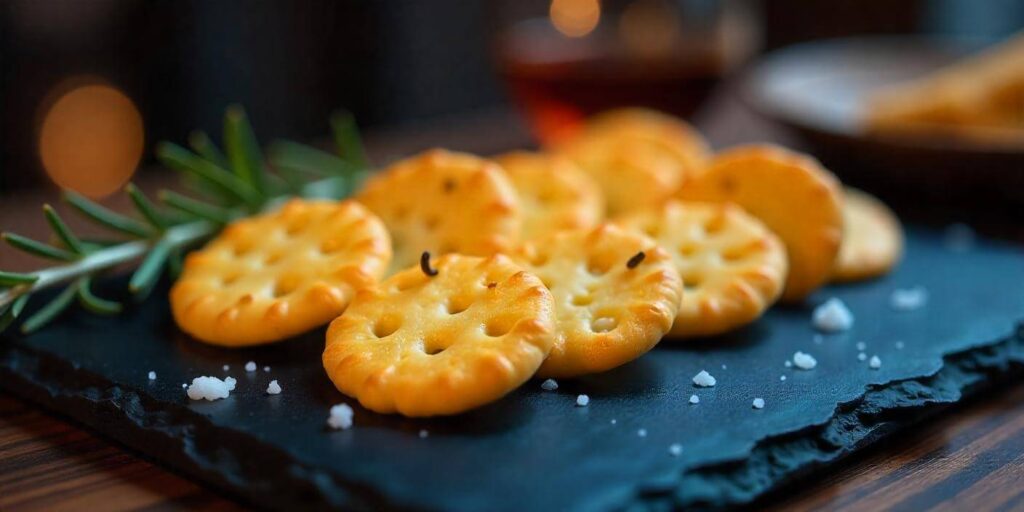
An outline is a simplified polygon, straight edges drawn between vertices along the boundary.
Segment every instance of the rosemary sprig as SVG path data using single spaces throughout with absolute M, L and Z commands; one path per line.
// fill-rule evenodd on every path
M 132 183 L 125 188 L 138 216 L 118 214 L 72 191 L 64 190 L 63 199 L 79 214 L 120 236 L 121 240 L 85 239 L 76 235 L 50 205 L 44 205 L 43 212 L 60 246 L 51 245 L 13 233 L 1 233 L 0 237 L 14 248 L 63 263 L 27 273 L 0 271 L 0 333 L 18 318 L 35 292 L 65 283 L 71 283 L 21 324 L 21 332 L 30 333 L 42 328 L 77 301 L 83 308 L 98 314 L 115 314 L 124 310 L 121 303 L 95 296 L 91 283 L 106 271 L 136 260 L 142 260 L 130 278 L 128 289 L 137 301 L 148 297 L 166 268 L 173 276 L 180 272 L 183 255 L 190 247 L 216 234 L 225 224 L 240 216 L 274 208 L 293 194 L 308 197 L 339 198 L 349 195 L 367 173 L 365 152 L 350 114 L 333 115 L 331 124 L 339 156 L 291 142 L 276 143 L 271 149 L 270 165 L 265 162 L 253 130 L 242 107 L 228 107 L 224 122 L 225 153 L 203 132 L 195 132 L 188 138 L 191 150 L 165 141 L 157 146 L 157 157 L 166 165 L 182 173 L 183 183 L 210 200 L 205 201 L 170 191 L 160 191 L 157 197 L 171 212 L 154 202 Z M 268 172 L 274 167 L 281 175 Z

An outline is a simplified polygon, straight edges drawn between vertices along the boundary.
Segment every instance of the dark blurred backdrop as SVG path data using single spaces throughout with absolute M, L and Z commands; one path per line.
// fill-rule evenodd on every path
M 534 0 L 494 2 L 467 0 L 274 0 L 256 1 L 188 0 L 161 2 L 134 0 L 6 0 L 0 4 L 0 191 L 43 181 L 37 146 L 39 125 L 47 103 L 69 78 L 98 80 L 118 88 L 135 103 L 145 123 L 145 163 L 152 161 L 152 143 L 160 139 L 183 140 L 194 127 L 217 133 L 224 106 L 237 102 L 246 106 L 260 136 L 308 139 L 327 133 L 327 113 L 340 106 L 350 109 L 365 128 L 398 125 L 504 104 L 508 101 L 492 59 L 494 34 L 517 19 L 546 15 L 549 1 Z M 805 40 L 868 33 L 953 33 L 996 37 L 1007 33 L 1024 21 L 1024 2 L 1009 0 L 832 0 L 825 2 L 774 0 L 743 2 L 755 15 L 766 50 Z M 716 4 L 715 0 L 678 0 L 689 4 Z

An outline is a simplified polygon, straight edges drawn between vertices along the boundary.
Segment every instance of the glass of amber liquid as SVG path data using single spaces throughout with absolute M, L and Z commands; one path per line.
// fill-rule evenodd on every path
M 496 42 L 496 58 L 499 70 L 517 104 L 521 106 L 536 136 L 542 144 L 551 144 L 573 132 L 585 117 L 610 108 L 629 106 L 649 107 L 687 118 L 693 114 L 723 77 L 740 65 L 756 51 L 758 39 L 751 14 L 743 2 L 704 0 L 634 0 L 630 1 L 554 0 L 549 4 L 548 15 L 516 21 L 500 32 Z

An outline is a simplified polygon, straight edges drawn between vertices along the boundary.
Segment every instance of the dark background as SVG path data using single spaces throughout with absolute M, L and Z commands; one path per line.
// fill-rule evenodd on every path
M 43 181 L 35 146 L 41 108 L 50 92 L 69 76 L 95 75 L 123 90 L 138 106 L 145 122 L 147 151 L 142 163 L 152 163 L 152 142 L 162 139 L 182 141 L 194 127 L 217 133 L 224 106 L 237 102 L 246 106 L 260 136 L 308 139 L 327 133 L 327 113 L 341 106 L 353 111 L 364 127 L 394 126 L 507 104 L 507 94 L 496 74 L 492 56 L 493 37 L 500 28 L 520 18 L 545 14 L 548 2 L 535 0 L 498 2 L 457 0 L 284 0 L 241 2 L 217 0 L 150 2 L 139 0 L 6 0 L 0 4 L 0 192 Z M 834 0 L 823 2 L 796 0 L 746 1 L 762 26 L 764 50 L 812 39 L 871 33 L 915 33 L 963 34 L 995 38 L 1013 31 L 1024 19 L 1024 2 L 1009 0 Z M 684 3 L 711 3 L 715 0 L 679 0 Z

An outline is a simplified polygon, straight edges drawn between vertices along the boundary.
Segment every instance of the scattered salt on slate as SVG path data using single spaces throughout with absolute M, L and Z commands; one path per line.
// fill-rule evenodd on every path
M 692 404 L 697 404 L 701 401 L 700 400 L 697 394 L 692 394 L 689 399 L 689 403 Z
M 758 409 L 763 409 L 765 405 L 765 402 L 763 398 L 754 398 L 752 404 L 753 408 Z
M 793 365 L 792 361 L 788 360 L 787 359 L 784 363 L 784 366 L 787 368 L 791 368 Z
M 866 350 L 867 346 L 865 342 L 861 341 L 862 342 L 857 342 L 855 346 L 858 351 L 862 351 Z
M 266 390 L 267 393 L 271 395 L 276 395 L 281 393 L 282 389 L 277 380 L 271 380 Z
M 817 362 L 815 358 L 809 354 L 797 350 L 793 357 L 793 364 L 798 368 L 802 370 L 810 370 L 816 368 Z
M 928 292 L 924 287 L 918 286 L 905 289 L 897 289 L 893 290 L 890 296 L 890 306 L 893 310 L 900 311 L 910 311 L 918 309 L 926 305 L 928 298 Z
M 615 425 L 617 423 L 617 419 L 614 419 L 614 418 L 610 420 L 610 424 Z
M 860 362 L 866 361 L 867 357 L 866 353 L 862 352 L 860 352 L 857 356 L 858 361 L 862 361 Z
M 228 376 L 224 381 L 216 377 L 204 376 L 193 378 L 192 384 L 187 389 L 187 395 L 192 400 L 203 400 L 212 401 L 227 398 L 235 387 L 236 380 Z
M 589 403 L 590 400 L 588 395 L 584 394 L 579 394 L 576 399 L 576 406 L 581 407 L 586 407 Z
M 255 362 L 254 361 L 250 361 L 246 363 L 245 367 L 244 367 L 246 372 L 255 372 L 257 368 L 257 366 Z
M 812 314 L 812 323 L 817 330 L 833 333 L 848 330 L 853 326 L 854 318 L 852 313 L 840 299 L 834 297 L 815 308 Z
M 541 383 L 541 388 L 546 391 L 553 391 L 558 389 L 557 381 L 549 378 Z
M 875 356 L 872 356 L 869 362 L 869 366 L 870 368 L 875 370 L 880 369 L 882 363 L 880 359 L 877 355 L 873 355 Z
M 787 379 L 786 375 L 781 375 L 780 377 L 780 381 L 784 381 L 787 380 Z
M 155 372 L 153 371 L 149 371 L 147 377 L 148 375 L 148 380 L 152 381 L 156 380 L 157 376 Z
M 353 418 L 354 412 L 352 408 L 346 404 L 338 404 L 331 407 L 327 421 L 329 427 L 336 430 L 340 429 L 344 430 L 350 428 L 353 424 Z
M 674 443 L 669 446 L 668 450 L 671 455 L 675 457 L 680 456 L 683 450 L 681 444 L 678 443 Z
M 716 385 L 716 379 L 710 374 L 706 370 L 702 370 L 692 378 L 693 382 L 696 386 L 703 387 L 712 387 Z
M 647 435 L 647 431 L 645 428 L 641 428 L 637 430 L 637 433 L 638 437 L 646 437 Z

